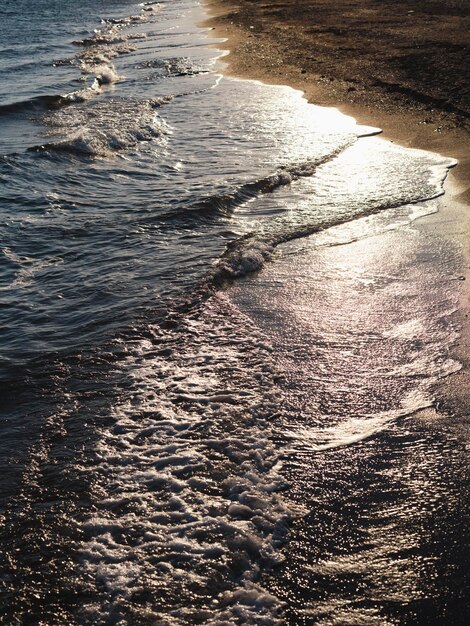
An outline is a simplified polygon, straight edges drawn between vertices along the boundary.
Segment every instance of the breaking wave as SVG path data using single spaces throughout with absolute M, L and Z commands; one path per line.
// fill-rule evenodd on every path
M 266 261 L 270 259 L 275 248 L 280 245 L 296 239 L 304 238 L 365 217 L 391 209 L 400 208 L 407 208 L 406 205 L 388 204 L 370 208 L 368 211 L 353 215 L 345 215 L 332 219 L 326 218 L 322 221 L 309 224 L 302 223 L 288 229 L 285 220 L 278 219 L 279 230 L 267 236 L 252 234 L 246 235 L 228 245 L 224 254 L 219 261 L 215 270 L 211 277 L 216 285 L 221 284 L 224 280 L 238 278 L 262 269 Z M 434 198 L 442 194 L 436 194 L 429 199 Z
M 76 108 L 59 111 L 44 116 L 44 121 L 48 126 L 50 135 L 59 135 L 61 139 L 33 149 L 40 150 L 66 152 L 80 156 L 99 157 L 106 158 L 116 153 L 134 148 L 140 143 L 147 142 L 160 138 L 169 132 L 168 126 L 156 111 L 164 102 L 168 102 L 168 97 L 140 102 L 133 100 L 110 99 L 102 102 L 92 103 L 86 108 Z
M 150 12 L 156 12 L 160 7 L 156 2 L 148 5 L 142 5 L 142 14 L 118 19 L 107 19 L 103 20 L 104 27 L 96 30 L 92 36 L 72 42 L 76 45 L 85 48 L 76 57 L 65 59 L 58 59 L 53 62 L 53 66 L 72 65 L 78 65 L 83 75 L 92 75 L 93 80 L 90 86 L 67 94 L 42 95 L 21 101 L 0 105 L 0 116 L 13 115 L 24 112 L 31 113 L 42 113 L 46 111 L 53 110 L 86 100 L 101 93 L 100 87 L 114 83 L 121 79 L 111 62 L 113 58 L 136 50 L 136 46 L 128 41 L 143 39 L 147 37 L 146 33 L 133 32 L 127 33 L 122 31 L 134 25 L 147 20 Z
M 203 199 L 187 208 L 186 210 L 187 217 L 194 216 L 200 217 L 209 216 L 230 217 L 236 208 L 240 207 L 262 195 L 271 193 L 300 179 L 312 176 L 319 166 L 335 158 L 347 147 L 352 144 L 350 139 L 334 151 L 321 157 L 301 163 L 295 163 L 279 168 L 277 172 L 254 181 L 243 183 L 239 187 L 225 193 L 219 193 Z M 176 217 L 181 218 L 181 209 L 166 213 L 167 218 Z
M 425 208 L 425 212 L 433 212 L 435 208 L 429 208 L 428 203 L 444 193 L 443 184 L 450 168 L 456 165 L 456 160 L 443 158 L 438 156 L 430 160 L 428 169 L 423 171 L 423 177 L 420 186 L 411 186 L 409 190 L 405 186 L 386 202 L 379 198 L 370 200 L 356 206 L 346 207 L 337 215 L 330 215 L 326 212 L 312 215 L 310 207 L 305 211 L 299 208 L 295 215 L 282 215 L 272 220 L 258 231 L 249 233 L 229 243 L 224 253 L 211 274 L 210 279 L 216 286 L 228 279 L 234 279 L 259 270 L 271 256 L 275 248 L 284 243 L 316 234 L 387 211 L 399 209 L 410 215 L 420 214 L 414 210 L 415 204 Z M 286 169 L 290 177 L 270 177 L 252 186 L 248 185 L 248 189 L 257 189 L 257 193 L 269 192 L 300 177 L 311 177 L 317 168 L 332 161 L 340 152 L 335 153 L 319 162 Z M 246 203 L 248 194 L 243 194 L 240 199 Z M 273 182 L 272 189 L 267 181 Z

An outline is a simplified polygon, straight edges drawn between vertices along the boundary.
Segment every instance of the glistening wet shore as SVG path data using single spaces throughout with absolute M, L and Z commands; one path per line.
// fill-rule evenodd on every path
M 338 108 L 364 124 L 381 128 L 383 137 L 404 146 L 429 150 L 457 159 L 460 163 L 450 173 L 446 183 L 446 194 L 440 212 L 420 221 L 419 226 L 425 232 L 444 234 L 462 249 L 459 313 L 461 331 L 459 340 L 454 347 L 454 356 L 462 365 L 461 371 L 444 383 L 438 391 L 441 404 L 450 413 L 468 415 L 470 411 L 470 219 L 470 174 L 469 129 L 470 91 L 469 76 L 465 69 L 468 64 L 470 8 L 463 0 L 434 0 L 419 4 L 410 0 L 370 2 L 309 0 L 261 3 L 242 0 L 236 3 L 231 0 L 205 0 L 211 18 L 206 22 L 216 36 L 227 38 L 223 46 L 229 53 L 224 59 L 224 71 L 237 76 L 256 79 L 275 84 L 287 84 L 303 91 L 310 102 Z

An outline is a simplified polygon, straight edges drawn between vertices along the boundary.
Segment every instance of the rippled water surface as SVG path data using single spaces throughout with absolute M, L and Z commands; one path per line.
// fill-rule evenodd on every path
M 335 110 L 314 107 L 291 89 L 225 78 L 216 72 L 218 54 L 201 23 L 205 13 L 193 0 L 159 2 L 19 0 L 0 7 L 4 33 L 0 48 L 0 269 L 1 381 L 0 496 L 2 531 L 1 621 L 6 624 L 169 624 L 468 624 L 468 435 L 463 416 L 439 414 L 435 399 L 439 382 L 461 368 L 451 353 L 459 332 L 457 315 L 460 251 L 433 228 L 423 229 L 416 220 L 446 209 L 441 197 L 447 170 L 456 163 L 438 155 L 394 146 Z

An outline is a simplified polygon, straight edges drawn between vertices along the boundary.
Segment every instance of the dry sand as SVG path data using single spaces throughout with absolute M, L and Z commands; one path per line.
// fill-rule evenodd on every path
M 459 164 L 448 176 L 444 206 L 441 212 L 420 222 L 420 228 L 435 230 L 460 243 L 463 250 L 462 274 L 465 278 L 459 315 L 463 333 L 454 353 L 463 366 L 462 371 L 446 381 L 439 393 L 440 407 L 447 412 L 468 415 L 470 406 L 470 81 L 468 65 L 470 42 L 470 3 L 465 0 L 205 0 L 211 18 L 205 24 L 213 29 L 214 36 L 227 39 L 222 47 L 229 50 L 224 71 L 233 76 L 260 80 L 266 83 L 289 85 L 304 92 L 307 99 L 316 104 L 335 107 L 364 124 L 382 128 L 384 137 L 405 146 L 430 150 L 458 159 Z

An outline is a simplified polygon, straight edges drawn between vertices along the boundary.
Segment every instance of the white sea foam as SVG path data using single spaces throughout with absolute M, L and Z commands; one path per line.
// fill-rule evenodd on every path
M 169 132 L 168 127 L 155 111 L 163 100 L 155 99 L 142 102 L 127 99 L 123 100 L 116 99 L 103 102 L 91 102 L 87 108 L 70 107 L 47 114 L 44 119 L 48 126 L 50 135 L 61 137 L 58 141 L 47 144 L 46 149 L 55 150 L 93 157 L 108 157 L 115 153 L 133 149 L 140 143 L 160 138 Z
M 99 82 L 95 79 L 91 85 L 83 89 L 68 93 L 63 96 L 64 100 L 68 101 L 71 103 L 81 103 L 86 101 L 92 98 L 101 92 Z
M 417 318 L 398 323 L 389 329 L 385 329 L 382 334 L 386 337 L 402 339 L 412 339 L 422 334 L 426 330 L 423 319 Z
M 119 55 L 126 54 L 135 50 L 137 46 L 127 43 L 131 40 L 138 40 L 147 38 L 146 32 L 129 32 L 129 28 L 138 23 L 148 19 L 146 13 L 157 11 L 159 7 L 156 3 L 143 7 L 141 14 L 128 16 L 124 18 L 103 20 L 104 27 L 95 30 L 92 35 L 77 43 L 85 48 L 78 56 L 78 64 L 83 74 L 93 74 L 101 85 L 107 85 L 115 82 L 121 78 L 110 64 L 111 60 Z
M 147 34 L 145 33 L 132 33 L 128 35 L 128 39 L 133 40 L 145 39 L 147 38 Z
M 282 603 L 264 589 L 259 579 L 262 571 L 283 559 L 278 549 L 285 540 L 292 511 L 280 494 L 285 484 L 280 474 L 279 452 L 271 440 L 273 425 L 281 398 L 273 381 L 275 373 L 269 359 L 265 338 L 221 296 L 208 301 L 200 315 L 181 318 L 176 330 L 154 329 L 155 338 L 130 345 L 125 365 L 131 383 L 127 393 L 114 408 L 114 426 L 104 433 L 96 451 L 103 474 L 95 512 L 85 524 L 90 539 L 81 549 L 87 570 L 100 581 L 112 599 L 107 610 L 125 614 L 128 600 L 144 588 L 151 591 L 151 602 L 155 607 L 155 620 L 177 625 L 193 623 L 205 615 L 204 623 L 281 624 L 278 616 Z M 203 598 L 203 607 L 193 601 L 189 598 Z
M 347 244 L 360 239 L 375 236 L 380 233 L 399 228 L 412 222 L 421 217 L 434 213 L 438 211 L 438 203 L 434 200 L 416 204 L 405 205 L 386 211 L 350 220 L 345 223 L 328 227 L 328 222 L 320 229 L 315 239 L 315 245 L 320 246 L 331 246 Z M 262 269 L 264 265 L 271 257 L 277 244 L 282 243 L 284 239 L 299 238 L 309 234 L 308 226 L 300 222 L 298 225 L 282 218 L 269 224 L 269 228 L 272 232 L 263 239 L 254 237 L 246 237 L 240 241 L 239 245 L 229 251 L 218 264 L 218 269 L 228 277 L 238 278 Z M 287 231 L 289 226 L 293 234 Z M 276 233 L 276 226 L 279 232 Z
M 95 75 L 100 86 L 101 85 L 106 85 L 111 84 L 118 81 L 120 78 L 113 66 L 100 65 L 96 67 L 95 66 L 94 71 Z
M 430 353 L 418 357 L 407 363 L 403 363 L 390 371 L 393 376 L 425 376 L 432 380 L 436 381 L 441 378 L 448 376 L 458 371 L 462 368 L 461 364 L 455 360 L 450 358 L 443 358 L 437 359 L 435 354 Z M 456 339 L 458 335 L 455 331 L 454 337 L 450 337 L 451 340 Z
M 237 249 L 224 256 L 218 265 L 218 269 L 226 275 L 236 278 L 260 270 L 273 251 L 274 247 L 268 242 L 253 240 L 243 240 Z

